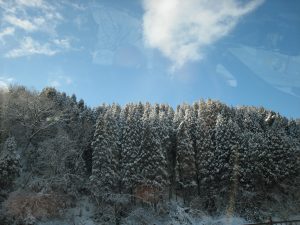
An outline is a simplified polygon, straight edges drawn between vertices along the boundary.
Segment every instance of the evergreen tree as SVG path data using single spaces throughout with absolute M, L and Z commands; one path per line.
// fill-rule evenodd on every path
M 106 177 L 101 177 L 101 175 L 105 174 L 106 171 L 102 169 L 108 167 L 109 165 L 107 161 L 105 161 L 106 156 L 107 158 L 107 154 L 105 151 L 106 138 L 105 135 L 105 112 L 104 112 L 98 116 L 96 124 L 95 132 L 92 144 L 93 153 L 92 162 L 93 160 L 92 167 L 92 174 L 90 178 L 90 180 L 93 186 L 94 191 L 96 195 L 99 194 L 100 191 L 103 184 L 102 180 L 99 179 L 99 177 L 104 178 Z
M 93 185 L 95 194 L 102 195 L 102 197 L 107 196 L 107 194 L 112 193 L 116 189 L 118 178 L 117 164 L 118 156 L 118 125 L 118 116 L 116 111 L 116 104 L 112 107 L 104 107 L 98 116 L 96 125 L 95 132 L 92 144 L 93 154 L 92 174 L 90 178 Z
M 183 191 L 184 199 L 188 196 L 187 195 L 188 191 L 194 191 L 194 190 L 196 186 L 196 177 L 195 158 L 195 154 L 193 148 L 193 144 L 192 140 L 187 124 L 187 118 L 185 118 L 185 120 L 181 122 L 177 130 L 177 143 L 176 166 L 176 178 L 179 189 Z M 186 114 L 189 115 L 189 113 Z
M 213 176 L 212 175 L 214 170 L 213 165 L 214 150 L 215 150 L 214 124 L 207 118 L 211 116 L 210 110 L 208 108 L 205 102 L 201 101 L 199 104 L 199 108 L 196 127 L 197 131 L 196 146 L 198 154 L 198 158 L 197 163 L 200 176 L 201 188 L 201 194 L 208 195 L 211 190 L 211 184 L 213 180 Z
M 197 141 L 201 139 L 201 133 L 200 124 L 197 122 L 200 122 L 199 118 L 199 106 L 196 102 L 190 109 L 186 111 L 185 120 L 187 124 L 187 128 L 190 134 L 192 141 L 192 143 L 194 155 L 195 161 L 194 159 L 195 165 L 195 178 L 197 185 L 197 194 L 200 195 L 200 186 L 201 186 L 200 182 L 201 178 L 200 169 L 201 165 L 200 164 L 200 154 L 199 150 L 200 150 L 197 145 Z
M 246 131 L 241 134 L 242 146 L 239 156 L 239 160 L 241 167 L 241 172 L 240 181 L 242 186 L 245 190 L 252 191 L 258 191 L 263 188 L 264 184 L 262 173 L 265 171 L 264 167 L 267 166 L 266 158 L 267 160 L 266 150 L 267 144 L 264 133 L 254 133 Z
M 2 150 L 0 153 L 0 189 L 7 189 L 11 187 L 14 181 L 18 175 L 20 171 L 20 165 L 19 156 L 17 153 L 17 146 L 14 137 L 9 137 L 5 142 Z
M 149 118 L 146 110 L 143 117 L 143 124 L 144 130 L 143 135 L 144 133 L 141 149 L 141 153 L 138 159 L 138 170 L 141 177 L 141 183 L 157 188 L 162 190 L 168 184 L 167 175 L 167 165 L 166 156 L 163 151 L 162 147 L 162 143 L 160 133 L 160 127 L 159 114 L 155 108 L 151 110 Z
M 174 118 L 174 112 L 172 108 L 170 106 L 166 105 L 161 105 L 159 114 L 160 124 L 159 129 L 160 127 L 160 137 L 162 146 L 162 150 L 165 155 L 167 162 L 168 179 L 169 183 L 169 198 L 172 198 L 174 191 L 176 177 L 175 173 L 176 155 L 176 134 L 174 128 L 173 122 Z
M 237 124 L 230 119 L 227 119 L 223 114 L 219 114 L 217 118 L 216 127 L 215 129 L 216 147 L 214 155 L 214 162 L 213 166 L 215 170 L 213 174 L 216 186 L 222 186 L 225 192 L 227 192 L 230 184 L 230 179 L 232 175 L 232 169 L 237 165 L 234 165 L 236 159 L 229 160 L 236 157 L 238 153 L 239 143 L 238 137 L 239 131 Z
M 142 122 L 143 110 L 140 104 L 136 106 L 132 104 L 125 106 L 125 110 L 122 125 L 122 144 L 121 142 L 123 159 L 122 174 L 123 181 L 126 187 L 132 192 L 135 186 L 139 181 L 139 175 L 137 172 L 137 166 L 138 160 L 140 156 L 141 147 L 141 143 L 143 135 L 143 124 Z
M 273 185 L 278 183 L 292 175 L 296 173 L 297 164 L 297 160 L 295 157 L 295 147 L 292 142 L 290 137 L 288 137 L 286 132 L 287 130 L 287 121 L 283 118 L 279 117 L 275 117 L 274 121 L 271 127 L 267 130 L 266 134 L 266 138 L 267 144 L 265 149 L 266 153 L 266 157 L 263 163 L 264 167 L 263 173 L 264 179 L 267 185 Z

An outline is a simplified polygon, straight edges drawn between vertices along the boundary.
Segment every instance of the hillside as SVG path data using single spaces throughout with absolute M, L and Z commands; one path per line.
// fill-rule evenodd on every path
M 290 119 L 270 110 L 250 106 L 232 107 L 215 100 L 201 100 L 191 105 L 183 104 L 174 109 L 167 104 L 129 103 L 123 106 L 117 104 L 105 105 L 94 108 L 87 107 L 83 100 L 77 100 L 75 95 L 69 96 L 52 88 L 46 88 L 39 92 L 33 91 L 21 86 L 12 86 L 6 91 L 0 91 L 0 224 L 140 224 L 215 224 L 233 220 L 238 224 L 243 222 L 264 220 L 270 216 L 280 219 L 292 218 L 300 214 L 300 125 L 299 120 Z

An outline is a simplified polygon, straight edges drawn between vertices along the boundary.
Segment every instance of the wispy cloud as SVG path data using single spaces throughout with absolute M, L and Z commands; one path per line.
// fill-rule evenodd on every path
M 222 77 L 226 82 L 229 86 L 234 87 L 234 88 L 238 86 L 238 83 L 236 79 L 223 65 L 219 64 L 216 67 L 216 71 L 219 75 L 223 76 Z
M 7 90 L 8 88 L 8 87 L 7 83 L 6 83 L 1 80 L 0 81 L 0 91 L 3 90 Z
M 52 56 L 58 53 L 62 52 L 71 48 L 70 40 L 68 39 L 55 39 L 51 42 L 48 42 L 42 43 L 28 36 L 21 40 L 19 46 L 7 52 L 5 55 L 6 58 L 15 58 L 34 55 L 41 55 Z
M 22 19 L 20 19 L 15 16 L 10 15 L 6 15 L 4 18 L 4 22 L 5 21 L 12 25 L 20 28 L 26 31 L 35 31 L 37 28 L 37 26 L 28 20 Z
M 60 76 L 51 77 L 53 78 L 49 79 L 49 83 L 48 81 L 49 86 L 56 87 L 54 88 L 59 88 L 59 87 L 67 85 L 68 86 L 73 84 L 73 79 L 68 76 L 62 75 L 58 75 Z
M 3 41 L 4 37 L 7 36 L 13 35 L 15 31 L 15 28 L 13 27 L 8 27 L 4 28 L 4 29 L 0 31 L 0 41 Z
M 57 88 L 61 86 L 61 82 L 57 80 L 53 80 L 49 82 L 49 86 Z
M 9 86 L 14 80 L 14 78 L 5 76 L 0 76 L 0 90 L 2 90 L 7 91 Z
M 32 7 L 42 7 L 44 3 L 43 2 L 42 0 L 17 0 L 17 3 L 25 6 Z
M 64 49 L 70 49 L 71 47 L 70 39 L 66 38 L 62 39 L 54 39 L 53 42 L 56 46 Z
M 198 0 L 145 0 L 144 3 L 145 12 L 143 20 L 143 30 L 145 42 L 149 47 L 158 49 L 173 62 L 173 69 L 179 68 L 189 61 L 199 60 L 204 57 L 204 53 L 205 47 L 212 44 L 229 33 L 236 25 L 241 17 L 252 11 L 262 4 L 264 0 L 254 0 L 243 4 L 237 0 L 220 0 L 216 1 Z
M 37 54 L 51 56 L 55 55 L 56 53 L 72 49 L 70 39 L 61 34 L 57 31 L 57 27 L 65 20 L 60 13 L 61 7 L 60 3 L 42 0 L 20 0 L 2 1 L 0 0 L 0 19 L 2 22 L 1 26 L 6 28 L 0 32 L 0 41 L 5 44 L 5 50 L 3 55 L 8 58 L 15 58 Z M 4 42 L 4 37 L 14 34 L 14 40 Z M 36 37 L 40 37 L 37 42 Z
M 65 0 L 67 1 L 62 1 L 64 4 L 68 6 L 73 8 L 74 9 L 78 11 L 85 11 L 87 8 L 86 4 L 82 3 L 76 3 L 72 0 Z
M 7 53 L 6 52 L 5 57 L 10 58 L 15 58 L 24 56 L 28 56 L 37 54 L 51 56 L 56 54 L 57 52 L 58 54 L 58 50 L 52 49 L 49 43 L 43 44 L 39 43 L 39 42 L 34 40 L 30 37 L 25 37 L 21 42 L 19 47 L 11 50 Z
M 5 2 L 1 5 L 0 12 L 2 9 L 2 21 L 3 21 L 15 27 L 16 28 L 21 29 L 27 32 L 45 32 L 49 34 L 55 34 L 57 25 L 64 20 L 62 16 L 59 12 L 59 7 L 46 1 L 40 0 L 13 0 Z M 35 13 L 32 13 L 33 9 Z

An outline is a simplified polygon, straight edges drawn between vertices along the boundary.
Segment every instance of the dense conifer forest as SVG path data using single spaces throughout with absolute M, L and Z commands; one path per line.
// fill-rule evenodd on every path
M 170 215 L 170 204 L 179 204 L 185 212 L 193 216 L 209 215 L 213 216 L 223 214 L 242 217 L 250 221 L 258 221 L 275 214 L 278 218 L 286 218 L 300 213 L 300 122 L 296 119 L 289 119 L 275 112 L 259 107 L 246 106 L 232 107 L 215 100 L 201 100 L 192 104 L 181 104 L 175 109 L 166 104 L 131 103 L 121 106 L 117 104 L 105 105 L 94 108 L 88 107 L 83 100 L 77 100 L 75 95 L 69 96 L 52 88 L 46 88 L 39 92 L 28 89 L 22 86 L 14 86 L 0 92 L 0 224 L 35 224 L 55 218 L 63 218 L 68 209 L 74 208 L 84 198 L 93 208 L 91 217 L 94 224 L 134 224 L 127 219 L 140 209 L 146 209 L 160 216 Z M 177 224 L 192 224 L 187 222 Z

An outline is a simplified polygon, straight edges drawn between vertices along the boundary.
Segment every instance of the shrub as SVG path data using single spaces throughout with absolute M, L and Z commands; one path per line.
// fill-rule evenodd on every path
M 36 193 L 20 192 L 14 192 L 9 195 L 8 199 L 4 203 L 4 208 L 7 216 L 12 218 L 17 221 L 21 221 L 30 224 L 38 220 L 56 217 L 60 215 L 60 212 L 68 206 L 68 197 L 64 196 L 53 193 L 47 194 Z

